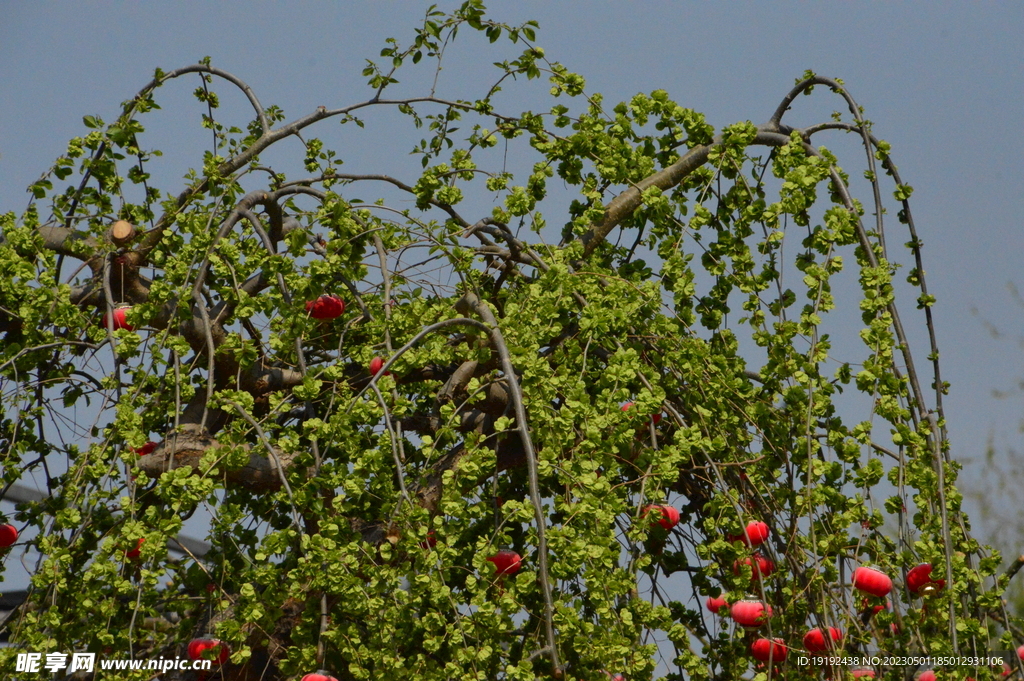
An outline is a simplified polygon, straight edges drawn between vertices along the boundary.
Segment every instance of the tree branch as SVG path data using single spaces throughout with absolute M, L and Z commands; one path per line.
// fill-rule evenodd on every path
M 584 245 L 583 258 L 588 257 L 616 226 L 631 215 L 641 205 L 643 191 L 654 186 L 664 191 L 679 184 L 690 174 L 707 162 L 710 152 L 722 144 L 722 137 L 718 136 L 708 145 L 699 145 L 689 150 L 678 161 L 632 186 L 615 197 L 606 208 L 602 222 L 593 226 L 580 238 Z M 779 132 L 760 128 L 751 144 L 770 146 L 783 146 L 790 141 L 788 136 Z
M 521 442 L 526 455 L 531 500 L 534 508 L 538 540 L 538 574 L 544 598 L 546 635 L 556 676 L 562 676 L 554 629 L 553 619 L 554 615 L 552 591 L 549 579 L 546 534 L 546 522 L 540 492 L 537 465 L 537 456 L 530 437 L 522 392 L 518 382 L 508 349 L 497 321 L 489 307 L 472 292 L 467 292 L 456 304 L 456 309 L 464 314 L 470 310 L 475 311 L 490 328 L 489 333 L 492 343 L 499 355 L 512 398 Z

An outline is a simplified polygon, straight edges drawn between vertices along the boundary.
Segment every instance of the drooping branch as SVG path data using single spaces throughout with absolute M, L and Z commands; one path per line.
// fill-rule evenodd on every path
M 538 472 L 537 456 L 532 443 L 522 394 L 508 348 L 497 320 L 487 305 L 471 292 L 467 292 L 456 304 L 456 309 L 464 314 L 472 310 L 488 325 L 491 341 L 499 356 L 512 399 L 521 443 L 525 453 L 528 472 L 530 497 L 534 509 L 538 542 L 538 578 L 541 584 L 545 607 L 545 627 L 555 676 L 560 677 L 562 673 L 554 630 L 554 607 L 549 575 L 546 535 L 545 531 L 547 522 L 542 504 Z
M 717 135 L 711 144 L 694 146 L 676 162 L 630 187 L 615 197 L 606 208 L 601 222 L 594 225 L 580 238 L 584 245 L 583 258 L 588 257 L 607 237 L 610 232 L 624 220 L 631 216 L 642 203 L 642 195 L 645 190 L 655 187 L 664 191 L 676 186 L 688 176 L 707 162 L 711 151 L 722 144 L 723 137 Z M 750 144 L 769 146 L 784 146 L 790 142 L 788 135 L 776 130 L 771 130 L 761 127 Z

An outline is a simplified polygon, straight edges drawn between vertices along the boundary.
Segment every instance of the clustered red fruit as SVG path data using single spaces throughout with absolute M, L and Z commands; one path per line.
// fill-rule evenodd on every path
M 498 576 L 513 575 L 519 571 L 521 566 L 521 556 L 515 551 L 508 549 L 502 549 L 495 555 L 486 559 L 493 563 Z
M 754 599 L 736 602 L 729 610 L 732 619 L 745 628 L 758 628 L 772 615 L 772 607 Z M 854 572 L 853 586 L 859 590 L 877 597 L 885 597 L 892 589 L 892 580 L 877 568 L 861 567 Z M 932 565 L 924 564 L 913 568 L 907 575 L 907 587 L 913 594 L 928 593 L 945 587 L 945 580 L 931 580 Z M 782 639 L 759 638 L 750 644 L 751 656 L 762 662 L 784 660 L 789 652 Z M 306 303 L 306 311 L 315 319 L 334 319 L 345 311 L 344 301 L 337 296 L 324 295 Z M 831 649 L 842 640 L 843 634 L 839 629 L 828 627 L 828 636 L 817 627 L 804 634 L 803 643 L 807 652 L 818 653 Z M 192 660 L 205 659 L 204 651 L 217 649 L 215 662 L 222 665 L 231 654 L 227 645 L 215 639 L 195 639 L 188 645 L 188 655 Z M 486 559 L 494 564 L 497 576 L 514 575 L 521 569 L 521 556 L 513 550 L 504 549 Z M 762 521 L 752 521 L 746 525 L 743 534 L 726 537 L 731 541 L 740 541 L 749 546 L 757 546 L 765 542 L 770 534 L 770 527 Z M 739 575 L 743 565 L 751 565 L 753 581 L 775 571 L 775 563 L 758 552 L 750 557 L 734 562 L 733 571 Z M 643 516 L 657 510 L 657 523 L 666 530 L 672 530 L 680 520 L 679 510 L 670 505 L 648 505 L 643 508 Z M 18 535 L 12 525 L 1 525 L 0 530 L 0 547 L 12 546 Z M 705 604 L 708 610 L 717 614 L 728 605 L 724 598 L 708 597 Z M 134 329 L 125 320 L 126 307 L 114 310 L 114 328 Z M 334 677 L 322 670 L 302 676 L 302 681 L 338 681 Z M 370 374 L 376 376 L 385 364 L 382 358 L 374 356 L 369 365 Z M 131 448 L 139 456 L 151 453 L 159 445 L 148 441 L 142 448 Z M 853 671 L 854 678 L 875 678 L 874 669 L 858 669 Z M 144 539 L 139 539 L 135 548 L 125 553 L 126 558 L 138 559 Z M 927 670 L 918 677 L 918 681 L 936 681 L 934 672 Z M 431 530 L 422 546 L 429 549 L 437 543 Z M 653 414 L 652 421 L 656 425 L 661 421 L 661 414 Z M 628 411 L 635 403 L 629 402 L 622 406 L 622 411 Z M 879 612 L 885 606 L 877 605 L 872 608 L 872 614 Z M 1024 644 L 1016 652 L 1024 661 Z
M 678 510 L 673 506 L 665 504 L 661 505 L 647 505 L 642 510 L 642 515 L 646 518 L 650 512 L 658 511 L 657 523 L 666 530 L 672 530 L 678 523 L 680 519 L 680 515 Z
M 811 653 L 816 653 L 823 652 L 836 646 L 842 640 L 843 636 L 842 631 L 834 627 L 828 627 L 828 636 L 819 628 L 815 628 L 808 631 L 803 638 L 803 643 L 806 650 Z
M 127 321 L 126 316 L 131 307 L 123 307 L 112 310 L 113 327 L 115 330 L 120 329 L 124 329 L 130 331 L 134 331 L 135 327 Z M 101 320 L 103 329 L 108 327 L 109 316 L 105 312 Z
M 713 597 L 709 596 L 706 600 L 706 608 L 713 613 L 718 614 L 722 608 L 727 607 L 727 602 L 724 598 L 718 597 Z
M 16 541 L 18 537 L 17 529 L 12 525 L 8 524 L 0 525 L 0 548 L 6 548 L 12 546 Z
M 943 588 L 946 583 L 944 579 L 932 579 L 931 574 L 933 569 L 932 565 L 927 563 L 916 566 L 907 573 L 906 584 L 909 591 L 915 595 L 929 595 Z
M 745 628 L 756 628 L 762 625 L 772 614 L 772 610 L 771 606 L 756 600 L 745 599 L 734 604 L 731 608 L 730 612 L 733 620 Z
M 776 638 L 772 639 L 760 638 L 752 642 L 750 649 L 751 655 L 757 660 L 763 662 L 771 661 L 774 662 L 780 662 L 784 660 L 788 654 L 788 650 L 782 639 Z
M 310 317 L 317 319 L 334 319 L 342 315 L 345 309 L 345 303 L 339 296 L 324 294 L 315 300 L 306 302 L 305 308 Z
M 736 575 L 742 574 L 743 566 L 750 566 L 752 574 L 751 581 L 759 581 L 762 577 L 766 577 L 770 575 L 774 572 L 776 567 L 773 561 L 759 553 L 755 553 L 753 556 L 740 560 L 736 560 L 733 565 L 733 573 Z
M 863 566 L 858 568 L 854 571 L 853 578 L 853 586 L 857 589 L 861 591 L 880 598 L 888 595 L 892 588 L 892 580 L 883 572 L 876 568 Z
M 193 639 L 189 644 L 187 650 L 188 657 L 193 660 L 208 659 L 212 660 L 217 664 L 222 664 L 227 661 L 230 655 L 230 650 L 227 644 L 216 639 Z M 207 651 L 214 651 L 207 655 Z

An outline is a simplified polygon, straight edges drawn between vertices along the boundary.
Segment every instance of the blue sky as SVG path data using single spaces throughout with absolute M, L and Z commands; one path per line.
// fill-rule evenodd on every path
M 683 105 L 703 112 L 716 128 L 741 120 L 766 121 L 782 96 L 806 69 L 843 79 L 875 125 L 875 133 L 892 144 L 895 159 L 905 180 L 914 186 L 913 207 L 922 239 L 930 287 L 939 300 L 935 310 L 944 377 L 953 384 L 946 406 L 955 457 L 980 460 L 991 437 L 998 453 L 1023 449 L 1020 432 L 1024 398 L 995 399 L 993 390 L 1013 390 L 1024 377 L 1024 312 L 1007 287 L 1024 284 L 1019 265 L 1024 248 L 1021 213 L 1024 104 L 1024 4 L 841 3 L 519 2 L 490 4 L 491 17 L 513 23 L 532 18 L 541 22 L 537 41 L 551 58 L 586 76 L 589 91 L 603 92 L 608 103 L 661 87 Z M 427 6 L 423 3 L 233 3 L 27 3 L 6 1 L 0 31 L 0 212 L 23 210 L 29 197 L 24 190 L 64 149 L 68 138 L 84 134 L 83 114 L 113 118 L 121 103 L 147 82 L 156 66 L 169 70 L 211 55 L 214 64 L 248 81 L 265 104 L 279 103 L 291 117 L 364 99 L 368 93 L 360 73 L 367 57 L 376 57 L 386 36 L 408 38 Z M 151 120 L 166 126 L 157 145 L 172 157 L 177 147 L 202 150 L 210 135 L 196 125 L 199 112 L 190 96 L 198 81 L 167 86 L 158 96 L 165 110 Z M 440 89 L 457 97 L 461 85 L 481 83 L 492 61 L 515 54 L 482 52 L 485 42 L 461 41 L 442 75 Z M 800 125 L 822 120 L 841 103 L 823 95 L 799 100 L 788 121 Z M 351 168 L 373 166 L 387 150 L 387 128 L 380 128 L 380 146 L 363 141 L 344 152 Z M 186 166 L 172 166 L 155 184 L 174 190 Z M 847 140 L 821 137 L 817 143 L 846 148 Z M 920 320 L 910 304 L 905 312 L 915 326 Z M 995 339 L 985 320 L 1004 334 Z

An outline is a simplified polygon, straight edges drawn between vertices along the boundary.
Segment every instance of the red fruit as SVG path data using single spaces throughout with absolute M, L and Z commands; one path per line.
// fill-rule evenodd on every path
M 207 584 L 205 588 L 208 593 L 213 593 L 216 589 L 217 588 L 215 584 L 211 582 Z
M 1021 645 L 1023 646 L 1018 647 L 1016 651 L 1019 658 L 1020 659 L 1024 662 L 1024 645 Z
M 227 661 L 230 655 L 230 650 L 227 644 L 215 639 L 193 639 L 189 644 L 187 650 L 188 657 L 193 660 L 208 659 L 212 660 L 217 664 L 222 664 Z M 208 654 L 207 651 L 213 651 Z
M 381 370 L 384 365 L 384 360 L 380 357 L 374 357 L 371 361 L 369 365 L 369 370 L 371 375 L 376 376 Z
M 708 610 L 716 614 L 719 614 L 720 610 L 728 605 L 725 599 L 718 597 L 719 598 L 709 596 L 706 601 L 706 606 Z
M 0 548 L 5 548 L 11 546 L 16 542 L 18 535 L 17 529 L 12 525 L 8 524 L 0 525 Z
M 917 675 L 917 681 L 936 681 L 936 673 L 932 670 L 926 670 Z
M 509 549 L 502 549 L 495 555 L 486 559 L 493 563 L 498 576 L 513 575 L 519 571 L 521 566 L 521 558 L 518 553 Z
M 763 638 L 759 638 L 752 643 L 750 647 L 751 654 L 757 661 L 766 662 L 770 660 L 774 662 L 780 662 L 784 660 L 788 654 L 788 650 L 782 639 L 777 638 L 771 639 Z
M 746 543 L 751 546 L 756 546 L 765 542 L 769 536 L 770 530 L 767 524 L 762 521 L 752 521 L 746 525 L 745 531 Z
M 421 548 L 426 549 L 430 549 L 436 546 L 437 541 L 433 530 L 429 530 L 427 534 L 426 540 L 419 544 Z
M 113 326 L 114 330 L 121 329 L 132 331 L 135 327 L 128 322 L 126 318 L 127 312 L 132 308 L 128 307 L 121 307 L 113 310 Z M 104 313 L 102 320 L 102 328 L 108 328 L 108 314 Z
M 749 546 L 757 546 L 765 542 L 770 534 L 770 530 L 768 525 L 761 521 L 752 521 L 746 525 L 744 533 L 740 535 L 730 535 L 727 537 L 728 541 L 740 541 Z
M 863 611 L 870 611 L 870 617 L 884 610 L 888 610 L 891 602 L 887 599 L 884 605 L 881 604 L 871 605 L 869 598 L 864 598 L 861 602 L 861 607 Z
M 141 548 L 146 538 L 139 538 L 135 548 L 125 552 L 125 558 L 132 560 L 138 559 L 141 554 Z
M 840 630 L 833 627 L 828 627 L 828 641 L 824 632 L 819 628 L 815 628 L 808 631 L 803 638 L 803 643 L 806 650 L 811 653 L 816 653 L 825 651 L 833 647 L 842 640 L 843 635 Z
M 912 569 L 907 573 L 906 584 L 909 591 L 915 595 L 930 595 L 935 592 L 944 588 L 946 582 L 942 579 L 932 579 L 931 575 L 932 571 L 932 564 L 921 564 Z
M 662 418 L 662 414 L 658 413 L 651 415 L 650 417 L 656 427 L 660 422 Z M 632 402 L 626 402 L 621 408 L 623 412 L 627 411 L 636 403 Z
M 302 677 L 301 681 L 338 681 L 336 678 L 330 675 L 325 670 L 319 670 L 318 672 L 306 674 Z
M 206 648 L 206 644 L 210 639 L 194 639 L 188 644 L 187 651 L 187 656 L 193 660 L 197 660 L 201 658 L 201 651 Z
M 649 512 L 658 511 L 660 516 L 657 520 L 657 523 L 666 530 L 671 530 L 677 525 L 680 519 L 679 511 L 674 507 L 670 505 L 647 505 L 642 510 L 642 514 L 645 518 Z
M 735 575 L 741 574 L 743 565 L 747 565 L 751 566 L 752 573 L 751 580 L 756 581 L 773 573 L 776 567 L 774 562 L 759 553 L 755 553 L 752 557 L 748 557 L 742 560 L 735 561 L 733 565 L 733 571 Z
M 867 668 L 860 668 L 852 670 L 852 674 L 853 678 L 863 678 L 872 679 L 876 677 L 876 673 L 873 669 Z
M 345 303 L 340 297 L 332 295 L 325 294 L 313 301 L 306 301 L 305 308 L 310 317 L 317 319 L 333 319 L 338 317 L 345 312 Z
M 130 451 L 134 453 L 139 456 L 149 455 L 158 447 L 158 443 L 150 441 L 141 447 L 137 448 L 130 448 Z
M 856 589 L 877 597 L 884 597 L 888 595 L 892 588 L 892 580 L 883 572 L 875 568 L 862 566 L 857 568 L 854 572 L 853 577 L 853 585 Z
M 745 599 L 732 605 L 730 612 L 733 620 L 744 627 L 751 628 L 757 628 L 767 619 L 772 616 L 772 610 L 770 606 L 758 601 Z

